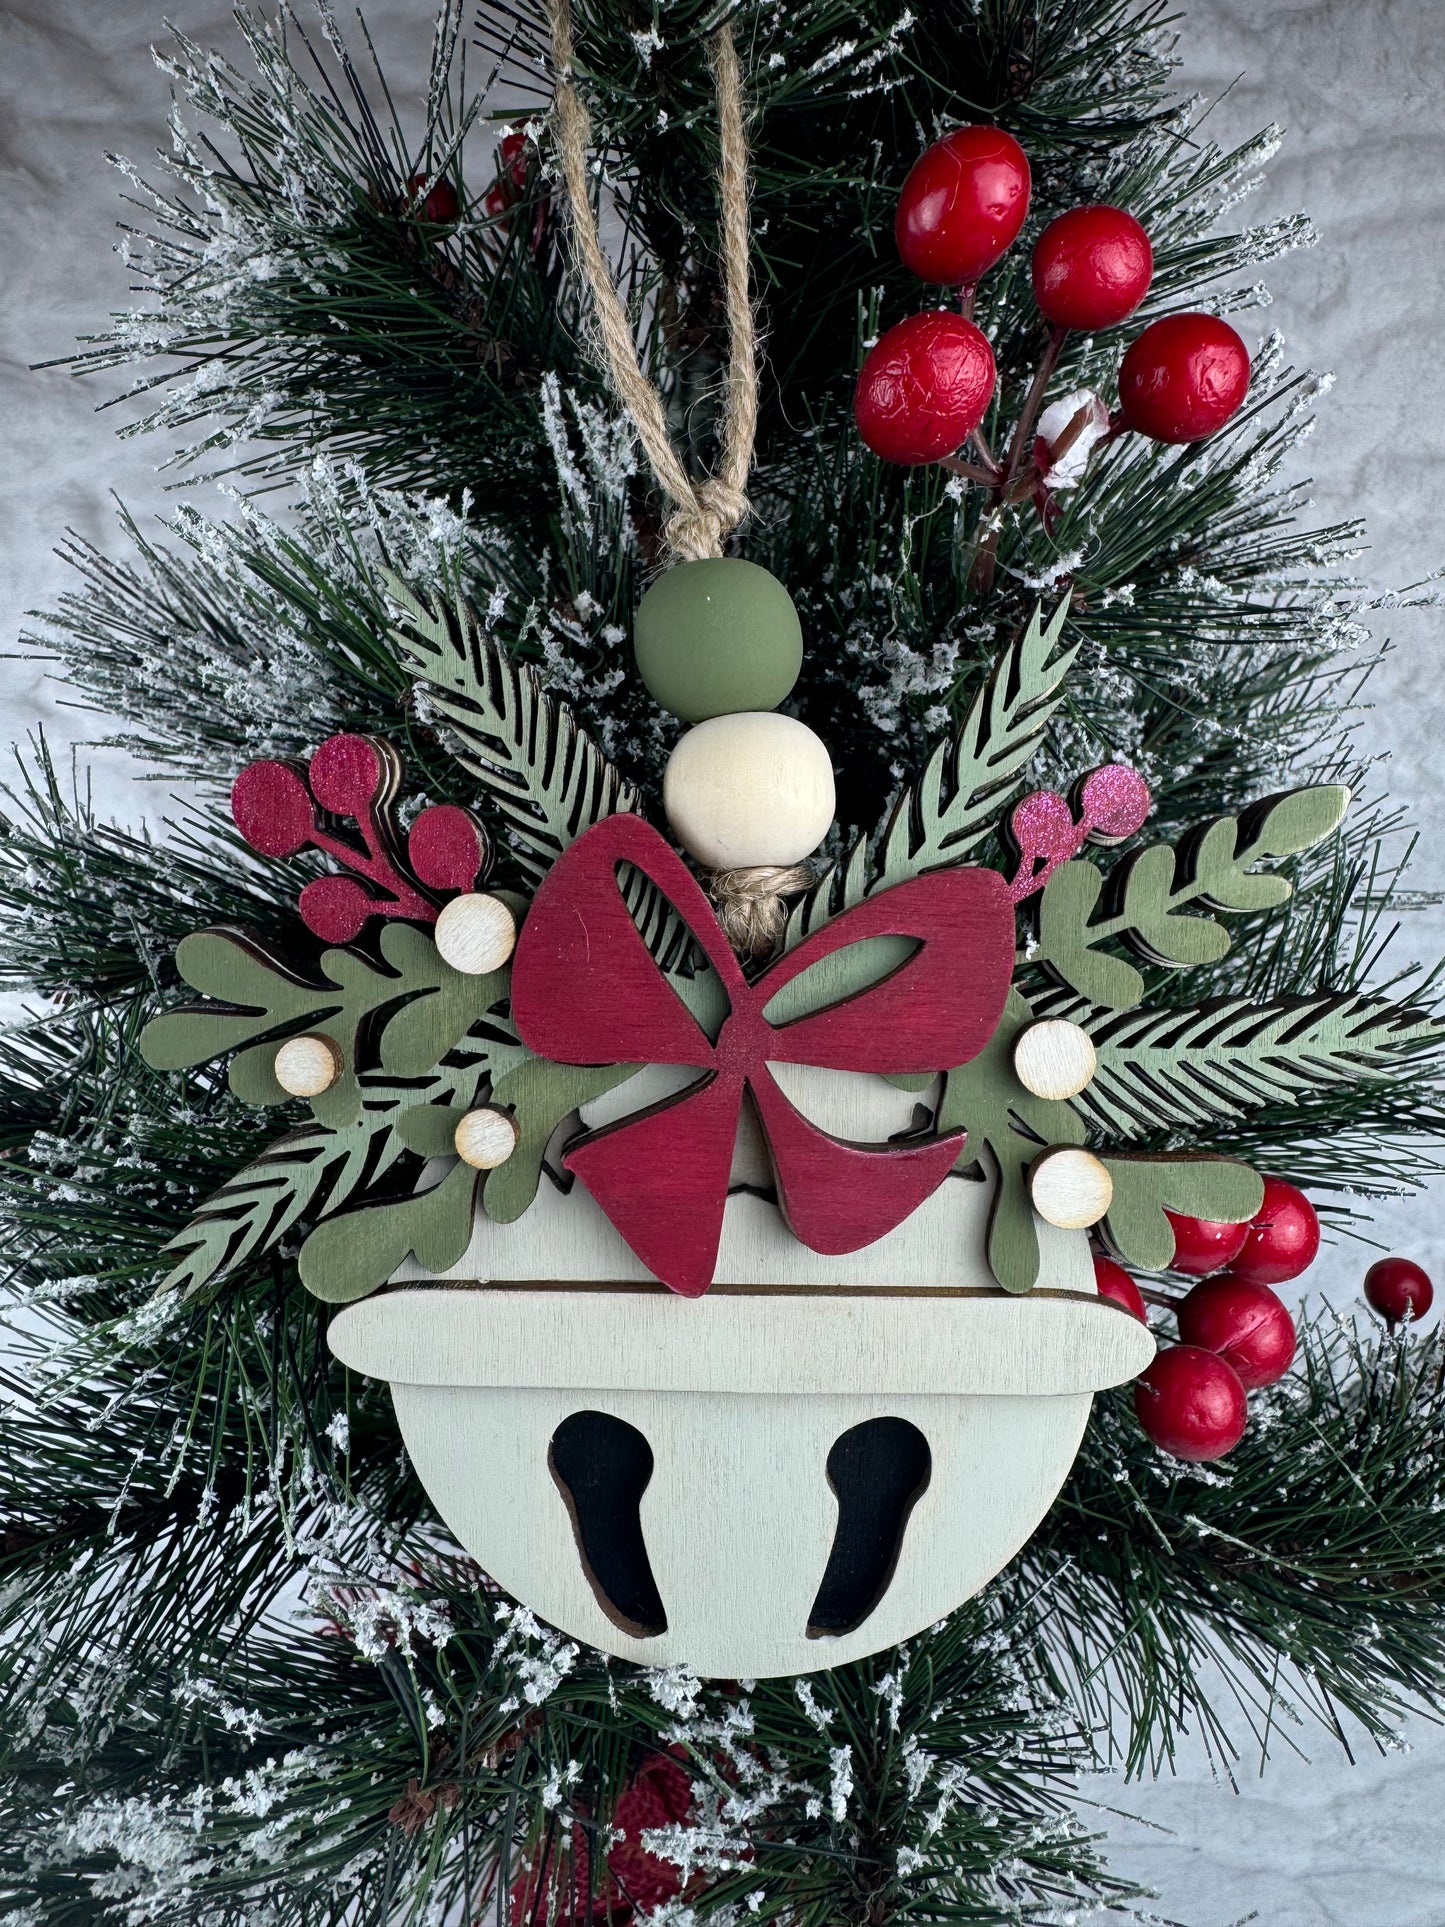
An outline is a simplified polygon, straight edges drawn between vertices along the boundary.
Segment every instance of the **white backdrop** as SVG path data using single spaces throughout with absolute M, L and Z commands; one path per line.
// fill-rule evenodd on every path
M 1339 375 L 1306 455 L 1321 520 L 1367 514 L 1373 546 L 1362 566 L 1376 587 L 1403 586 L 1445 562 L 1436 504 L 1445 466 L 1439 423 L 1445 398 L 1445 182 L 1438 106 L 1445 88 L 1445 39 L 1433 0 L 1198 0 L 1182 25 L 1186 81 L 1219 101 L 1209 126 L 1218 138 L 1240 137 L 1277 118 L 1289 136 L 1250 219 L 1307 208 L 1323 230 L 1319 247 L 1269 270 L 1277 305 L 1259 324 L 1281 326 L 1297 360 Z M 0 276 L 5 290 L 0 332 L 0 650 L 11 649 L 24 611 L 51 603 L 66 579 L 51 550 L 66 525 L 106 545 L 114 542 L 112 490 L 142 517 L 164 505 L 154 443 L 115 440 L 116 416 L 93 413 L 103 389 L 29 364 L 61 353 L 124 299 L 124 271 L 112 254 L 119 182 L 101 161 L 107 148 L 143 160 L 164 141 L 165 85 L 146 54 L 167 16 L 206 43 L 230 45 L 228 8 L 208 0 L 0 0 Z M 1445 1796 L 1445 1744 L 1421 1722 L 1407 1732 L 1414 1750 L 1348 1766 L 1320 1735 L 1300 1734 L 1313 1765 L 1281 1758 L 1259 1779 L 1246 1759 L 1239 1794 L 1212 1783 L 1199 1760 L 1185 1759 L 1177 1779 L 1144 1789 L 1100 1779 L 1091 1793 L 1144 1818 L 1109 1820 L 1117 1864 L 1159 1888 L 1161 1912 L 1200 1927 L 1231 1927 L 1253 1909 L 1273 1927 L 1441 1927 L 1445 1920 L 1445 1858 L 1438 1841 Z M 1415 883 L 1445 890 L 1445 768 L 1438 745 L 1445 707 L 1438 692 L 1437 614 L 1400 612 L 1390 620 L 1397 651 L 1375 682 L 1366 740 L 1390 759 L 1381 775 L 1423 829 Z M 42 721 L 59 741 L 83 739 L 87 720 L 61 708 L 40 664 L 4 660 L 0 673 L 0 729 L 17 738 Z M 424 0 L 373 0 L 366 13 L 386 59 L 403 77 L 425 59 L 431 10 Z M 1379 1238 L 1420 1258 L 1445 1283 L 1445 1241 L 1434 1196 L 1381 1212 Z M 146 802 L 119 756 L 96 762 L 97 796 L 107 812 L 134 821 Z M 1324 1256 L 1317 1275 L 1337 1304 L 1354 1296 L 1364 1259 L 1348 1245 Z M 1420 914 L 1401 935 L 1402 956 L 1433 956 L 1445 949 L 1445 914 Z

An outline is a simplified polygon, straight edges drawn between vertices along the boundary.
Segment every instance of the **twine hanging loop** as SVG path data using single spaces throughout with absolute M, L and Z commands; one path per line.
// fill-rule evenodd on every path
M 695 484 L 672 444 L 661 396 L 641 366 L 632 328 L 602 249 L 591 199 L 587 155 L 593 138 L 590 117 L 573 80 L 574 48 L 569 0 L 548 0 L 556 84 L 555 114 L 560 162 L 569 201 L 574 252 L 590 292 L 603 353 L 613 386 L 633 421 L 656 478 L 673 505 L 662 535 L 673 560 L 693 560 L 722 555 L 724 541 L 749 513 L 746 489 L 757 423 L 756 341 L 749 282 L 748 160 L 741 75 L 730 24 L 722 26 L 709 42 L 719 117 L 720 248 L 729 345 L 718 474 Z

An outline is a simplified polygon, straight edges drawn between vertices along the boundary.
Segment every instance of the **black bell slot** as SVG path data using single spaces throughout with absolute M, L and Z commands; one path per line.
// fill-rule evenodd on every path
M 808 1620 L 808 1637 L 838 1636 L 858 1628 L 877 1607 L 893 1578 L 912 1506 L 926 1489 L 931 1475 L 931 1454 L 924 1434 L 907 1420 L 883 1416 L 856 1425 L 836 1439 L 826 1462 L 828 1481 L 838 1501 L 838 1523 L 828 1563 Z
M 641 1526 L 640 1501 L 654 1470 L 654 1455 L 642 1431 L 613 1415 L 590 1410 L 573 1413 L 556 1429 L 549 1447 L 548 1466 L 568 1508 L 585 1574 L 604 1613 L 622 1630 L 639 1639 L 657 1636 L 668 1628 L 665 1612 L 651 1569 Z

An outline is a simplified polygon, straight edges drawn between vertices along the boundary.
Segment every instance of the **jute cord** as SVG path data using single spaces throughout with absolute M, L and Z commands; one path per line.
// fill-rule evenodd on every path
M 781 941 L 788 918 L 786 898 L 806 890 L 814 880 L 813 870 L 807 865 L 781 866 L 763 865 L 709 873 L 707 885 L 721 923 L 734 949 L 741 955 L 759 960 L 772 956 Z
M 724 25 L 709 42 L 721 136 L 718 179 L 720 251 L 729 348 L 717 475 L 694 483 L 673 446 L 661 397 L 641 366 L 631 324 L 601 246 L 592 200 L 587 158 L 592 138 L 591 119 L 572 78 L 575 53 L 569 0 L 548 0 L 556 83 L 555 113 L 560 164 L 570 206 L 572 245 L 592 298 L 597 327 L 610 379 L 632 420 L 657 480 L 673 505 L 662 535 L 671 558 L 685 561 L 722 555 L 724 540 L 750 512 L 746 492 L 757 423 L 756 342 L 750 288 L 747 146 L 741 73 L 730 25 Z M 786 898 L 807 889 L 814 877 L 809 867 L 764 865 L 709 873 L 706 884 L 733 949 L 754 960 L 770 956 L 781 942 L 787 919 Z
M 640 364 L 632 328 L 602 249 L 591 197 L 587 157 L 592 137 L 591 119 L 573 81 L 574 48 L 569 0 L 548 0 L 556 83 L 555 112 L 560 163 L 569 201 L 574 251 L 589 288 L 610 379 L 633 421 L 655 475 L 674 506 L 662 533 L 670 555 L 683 561 L 721 555 L 724 540 L 746 517 L 749 507 L 746 491 L 757 420 L 756 344 L 749 281 L 748 156 L 740 69 L 730 26 L 724 25 L 710 40 L 720 131 L 720 242 L 729 345 L 718 474 L 695 484 L 680 461 L 672 442 L 661 397 Z

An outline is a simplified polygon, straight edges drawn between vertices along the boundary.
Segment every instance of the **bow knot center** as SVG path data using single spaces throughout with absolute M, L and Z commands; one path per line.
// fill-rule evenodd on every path
M 716 1066 L 719 1071 L 745 1075 L 756 1072 L 766 1063 L 775 1028 L 766 1021 L 757 1007 L 735 1008 L 723 1023 L 714 1048 Z

